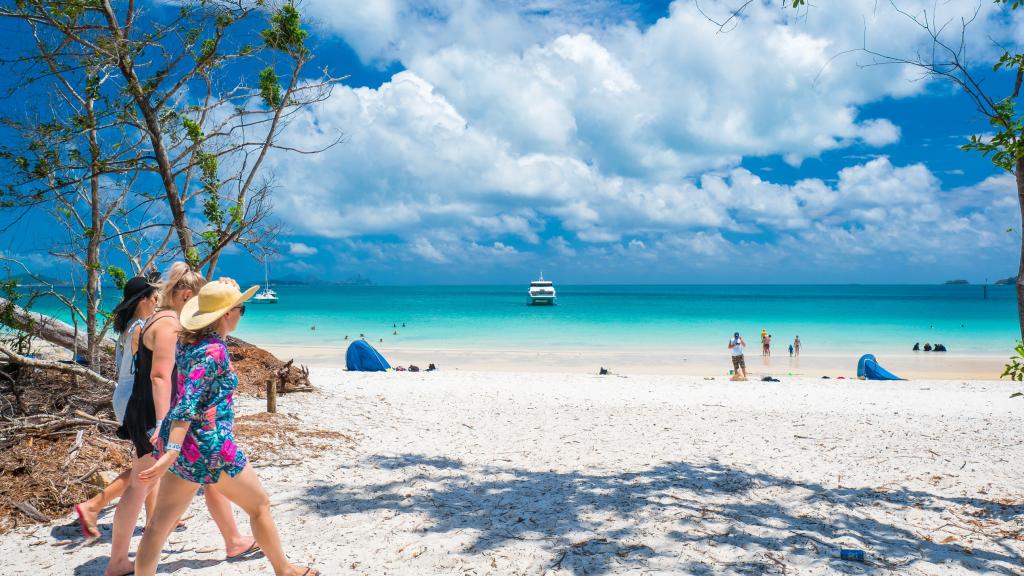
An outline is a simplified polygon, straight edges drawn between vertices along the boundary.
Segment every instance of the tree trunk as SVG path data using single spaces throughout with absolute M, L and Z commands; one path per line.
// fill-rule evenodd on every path
M 93 175 L 90 179 L 90 233 L 88 237 L 86 260 L 87 284 L 86 288 L 87 306 L 86 316 L 87 334 L 87 345 L 86 352 L 89 365 L 95 367 L 99 366 L 100 351 L 99 330 L 97 326 L 102 295 L 100 261 L 100 242 L 103 236 L 103 225 L 101 217 L 100 177 L 99 156 L 101 152 L 96 134 L 96 121 L 91 100 L 88 100 L 87 106 L 91 127 L 89 134 L 89 139 L 92 162 L 91 167 Z
M 12 328 L 28 332 L 51 343 L 69 350 L 80 349 L 88 349 L 87 337 L 76 333 L 74 328 L 61 320 L 26 310 L 13 304 L 12 313 L 14 321 Z M 108 348 L 112 350 L 115 342 L 109 338 L 105 338 L 97 344 L 102 356 Z M 9 301 L 0 297 L 0 306 L 7 306 Z
M 218 252 L 212 256 L 207 266 L 206 278 L 208 281 L 212 281 L 215 273 L 219 258 L 220 253 Z
M 143 117 L 161 180 L 181 249 L 186 261 L 190 259 L 193 247 L 191 233 L 187 223 L 187 216 L 174 177 L 174 170 L 167 152 L 163 138 L 159 109 L 154 109 L 148 94 L 134 70 L 133 52 L 126 35 L 131 32 L 121 28 L 110 2 L 104 1 L 103 10 L 108 22 L 110 33 L 117 42 L 117 65 L 128 84 L 128 91 Z M 128 20 L 134 19 L 134 14 L 128 14 Z
M 1021 248 L 1018 272 L 1016 282 L 1018 319 L 1020 327 L 1021 340 L 1024 341 L 1024 230 L 1022 230 L 1021 237 Z M 1015 174 L 1017 189 L 1019 207 L 1021 212 L 1021 226 L 1024 227 L 1024 158 L 1018 158 L 1015 164 Z

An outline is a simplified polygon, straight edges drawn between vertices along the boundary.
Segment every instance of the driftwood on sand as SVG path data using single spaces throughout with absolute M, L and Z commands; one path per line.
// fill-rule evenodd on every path
M 0 343 L 0 533 L 27 521 L 42 522 L 65 513 L 73 505 L 86 499 L 103 485 L 97 478 L 115 476 L 131 462 L 128 444 L 116 440 L 113 434 L 117 427 L 111 404 L 114 382 L 105 376 L 113 373 L 113 346 L 102 346 L 98 370 L 52 358 L 26 356 Z M 239 393 L 263 397 L 270 379 L 279 393 L 311 390 L 308 368 L 295 366 L 292 360 L 283 362 L 270 353 L 244 341 L 228 337 L 227 341 L 232 362 L 239 378 Z M 62 348 L 84 350 L 84 337 L 64 322 L 17 308 L 14 328 L 29 331 L 36 337 Z
M 240 339 L 228 336 L 226 340 L 229 348 L 231 362 L 239 377 L 239 390 L 244 393 L 259 397 L 266 397 L 266 384 L 268 380 L 276 383 L 278 393 L 309 391 L 313 390 L 309 377 L 309 370 L 304 366 L 294 366 L 294 359 L 283 362 L 269 352 Z

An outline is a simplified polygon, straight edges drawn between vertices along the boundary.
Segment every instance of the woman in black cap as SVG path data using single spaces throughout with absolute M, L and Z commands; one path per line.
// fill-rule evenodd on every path
M 135 375 L 134 358 L 138 348 L 139 338 L 139 330 L 156 308 L 158 300 L 158 294 L 155 286 L 151 284 L 147 278 L 139 276 L 128 280 L 123 289 L 123 298 L 113 311 L 113 328 L 118 337 L 115 348 L 115 364 L 117 371 L 117 382 L 113 395 L 112 403 L 117 421 L 123 423 L 129 399 L 132 393 Z M 99 513 L 110 501 L 121 496 L 128 484 L 131 470 L 126 470 L 109 485 L 91 499 L 75 506 L 82 535 L 87 538 L 98 538 L 100 533 L 96 525 Z

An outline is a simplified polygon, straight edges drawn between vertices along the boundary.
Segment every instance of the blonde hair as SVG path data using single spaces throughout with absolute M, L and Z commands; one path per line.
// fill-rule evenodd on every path
M 196 293 L 207 283 L 205 277 L 193 270 L 184 262 L 179 261 L 172 264 L 168 270 L 160 289 L 159 307 L 167 309 L 172 307 L 174 293 L 180 290 L 189 289 Z

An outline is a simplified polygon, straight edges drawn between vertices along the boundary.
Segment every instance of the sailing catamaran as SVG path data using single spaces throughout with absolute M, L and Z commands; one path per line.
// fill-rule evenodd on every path
M 278 302 L 278 296 L 269 286 L 269 280 L 267 263 L 265 260 L 265 287 L 261 290 L 250 299 L 250 302 L 255 303 L 262 303 L 269 304 Z

